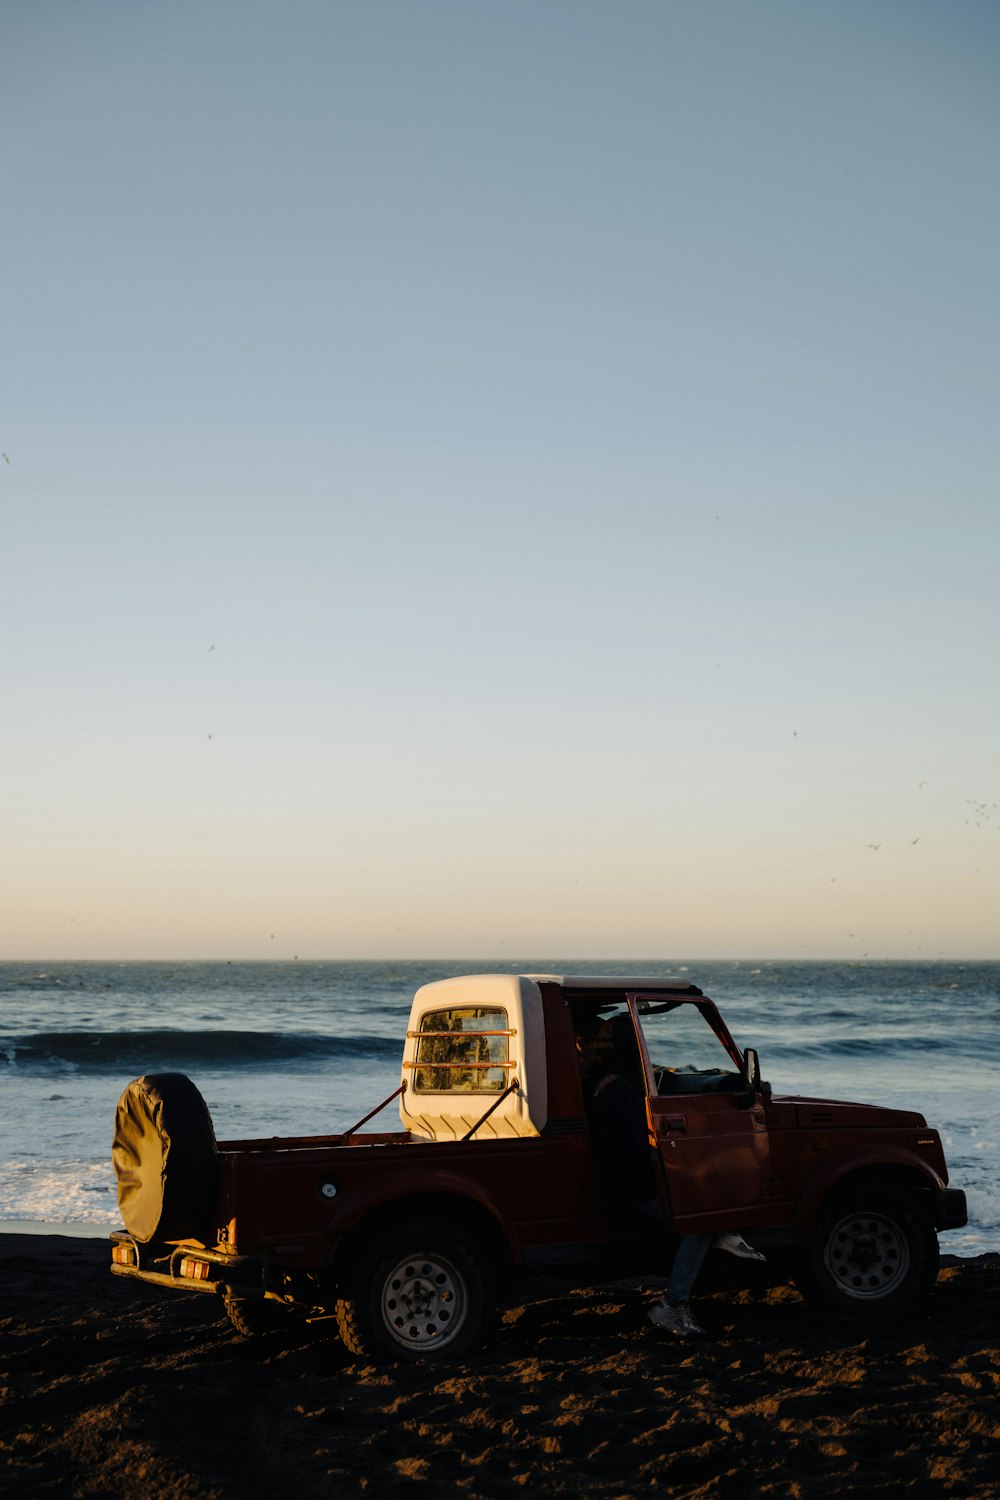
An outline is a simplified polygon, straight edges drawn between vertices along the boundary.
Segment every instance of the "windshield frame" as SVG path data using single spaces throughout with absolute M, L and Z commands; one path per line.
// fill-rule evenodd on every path
M 668 998 L 663 992 L 639 991 L 626 991 L 626 1000 L 639 1043 L 647 1092 L 650 1098 L 658 1098 L 654 1069 L 650 1057 L 642 1021 L 643 1014 L 665 1014 L 686 1004 L 696 1007 L 742 1076 L 745 1071 L 745 1056 L 733 1038 L 714 1003 L 705 997 L 672 996 Z

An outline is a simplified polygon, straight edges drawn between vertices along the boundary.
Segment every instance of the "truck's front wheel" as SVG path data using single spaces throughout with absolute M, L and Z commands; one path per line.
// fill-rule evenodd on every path
M 937 1236 L 929 1219 L 912 1196 L 892 1183 L 881 1182 L 852 1189 L 834 1198 L 819 1214 L 810 1244 L 802 1289 L 830 1305 L 848 1312 L 900 1311 L 927 1293 L 936 1278 L 939 1258 Z
M 336 1316 L 342 1339 L 352 1353 L 373 1359 L 432 1360 L 460 1357 L 478 1340 L 491 1314 L 495 1298 L 495 1280 L 490 1261 L 482 1246 L 469 1233 L 437 1220 L 416 1220 L 402 1227 L 389 1229 L 357 1245 L 337 1289 Z

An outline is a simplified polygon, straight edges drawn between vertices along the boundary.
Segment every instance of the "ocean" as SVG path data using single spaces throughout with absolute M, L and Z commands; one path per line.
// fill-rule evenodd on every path
M 510 962 L 78 963 L 0 963 L 0 1229 L 26 1220 L 100 1234 L 119 1225 L 110 1150 L 116 1102 L 130 1080 L 142 1073 L 169 1070 L 188 1072 L 208 1101 L 219 1138 L 323 1133 L 349 1127 L 397 1086 L 403 1037 L 413 991 L 428 980 L 477 971 L 684 975 L 717 1001 L 738 1043 L 759 1049 L 762 1073 L 776 1091 L 919 1109 L 942 1134 L 953 1184 L 967 1191 L 970 1224 L 942 1236 L 943 1249 L 964 1255 L 1000 1249 L 1000 963 L 694 962 L 532 959 Z M 385 1113 L 391 1129 L 398 1121 L 395 1103 Z

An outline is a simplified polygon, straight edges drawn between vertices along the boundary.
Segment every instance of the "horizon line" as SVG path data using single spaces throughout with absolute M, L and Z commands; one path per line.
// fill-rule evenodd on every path
M 376 956 L 328 957 L 297 955 L 290 957 L 235 957 L 227 958 L 186 955 L 182 956 L 126 957 L 117 956 L 0 958 L 0 964 L 52 965 L 67 964 L 262 964 L 452 964 L 470 962 L 480 964 L 487 962 L 508 963 L 496 955 L 474 955 L 414 957 L 380 957 Z M 767 956 L 698 956 L 686 959 L 678 968 L 703 963 L 767 964 L 816 963 L 826 964 L 875 963 L 905 964 L 910 963 L 1000 963 L 1000 956 L 977 957 L 940 953 L 932 957 L 902 957 L 889 955 Z M 637 959 L 595 955 L 581 958 L 561 957 L 557 962 L 574 964 L 595 963 L 648 962 L 659 965 L 667 962 L 661 958 Z M 523 962 L 533 961 L 529 955 Z

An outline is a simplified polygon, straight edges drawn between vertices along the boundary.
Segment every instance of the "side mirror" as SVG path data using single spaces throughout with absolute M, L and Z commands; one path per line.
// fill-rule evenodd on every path
M 736 1098 L 737 1107 L 748 1109 L 752 1108 L 756 1102 L 757 1094 L 761 1090 L 760 1069 L 758 1053 L 753 1049 L 745 1049 L 743 1056 L 742 1078 L 745 1089 Z

